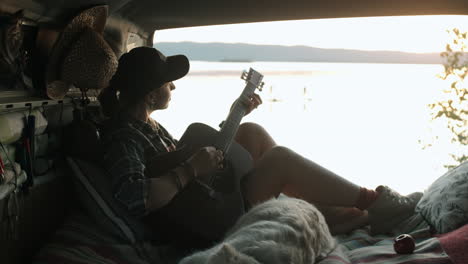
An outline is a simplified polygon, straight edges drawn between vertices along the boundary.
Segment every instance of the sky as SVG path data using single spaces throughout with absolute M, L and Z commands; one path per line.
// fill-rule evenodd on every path
M 203 43 L 208 42 L 243 43 L 260 44 L 285 45 L 289 46 L 302 45 L 320 48 L 331 48 L 369 50 L 387 50 L 423 53 L 428 52 L 440 52 L 444 50 L 449 37 L 446 29 L 458 28 L 466 32 L 468 25 L 468 16 L 409 16 L 405 17 L 380 17 L 358 18 L 323 19 L 286 21 L 237 24 L 214 26 L 209 26 L 162 30 L 155 32 L 155 42 L 173 42 L 190 41 Z

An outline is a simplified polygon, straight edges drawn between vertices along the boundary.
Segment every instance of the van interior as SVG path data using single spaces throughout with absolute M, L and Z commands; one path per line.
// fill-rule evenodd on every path
M 262 1 L 162 1 L 156 0 L 58 1 L 2 0 L 0 4 L 0 139 L 1 146 L 0 211 L 0 263 L 153 263 L 146 258 L 118 260 L 119 254 L 113 255 L 102 248 L 101 258 L 87 262 L 68 260 L 63 256 L 36 258 L 43 248 L 54 237 L 70 215 L 82 206 L 82 200 L 76 196 L 76 185 L 71 175 L 76 174 L 76 169 L 67 161 L 67 157 L 75 155 L 92 162 L 101 153 L 95 149 L 97 136 L 91 131 L 82 128 L 86 126 L 76 120 L 99 121 L 99 104 L 96 99 L 99 91 L 96 87 L 83 89 L 67 82 L 55 82 L 49 75 L 52 54 L 64 31 L 74 31 L 66 26 L 82 11 L 98 6 L 105 6 L 105 21 L 92 21 L 103 26 L 102 35 L 117 58 L 132 47 L 153 45 L 153 37 L 156 30 L 199 26 L 274 21 L 331 18 L 424 15 L 468 15 L 468 6 L 465 0 L 403 0 L 381 1 L 360 0 Z M 73 74 L 90 72 L 84 69 L 75 68 Z M 60 92 L 60 96 L 50 93 L 49 89 Z M 70 250 L 67 254 L 74 255 L 76 251 Z M 99 250 L 95 250 L 91 255 L 96 256 Z M 330 263 L 352 263 L 339 261 Z M 414 263 L 427 263 L 422 260 Z M 70 153 L 71 148 L 77 152 Z

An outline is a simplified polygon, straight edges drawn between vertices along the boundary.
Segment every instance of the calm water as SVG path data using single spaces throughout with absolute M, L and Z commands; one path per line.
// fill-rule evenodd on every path
M 169 109 L 154 113 L 154 117 L 173 133 L 174 137 L 180 137 L 187 126 L 193 122 L 202 122 L 216 128 L 220 121 L 224 120 L 233 101 L 238 97 L 245 86 L 245 82 L 239 78 L 242 70 L 252 67 L 264 75 L 265 88 L 260 94 L 264 102 L 257 110 L 245 117 L 244 121 L 256 122 L 267 128 L 279 144 L 287 146 L 333 171 L 357 183 L 371 188 L 383 183 L 403 193 L 422 190 L 447 170 L 442 166 L 448 163 L 450 146 L 446 144 L 423 150 L 419 141 L 438 136 L 443 138 L 447 133 L 441 124 L 430 123 L 428 104 L 436 101 L 441 90 L 450 85 L 436 76 L 443 71 L 443 65 L 371 64 L 337 63 L 276 63 L 272 62 L 244 63 L 214 63 L 194 61 L 188 76 L 175 82 L 176 86 Z

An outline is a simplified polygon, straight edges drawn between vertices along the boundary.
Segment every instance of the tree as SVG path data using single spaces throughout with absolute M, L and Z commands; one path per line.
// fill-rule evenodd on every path
M 468 92 L 465 79 L 467 75 L 468 61 L 467 46 L 468 42 L 467 37 L 467 32 L 462 32 L 458 29 L 453 29 L 448 31 L 451 37 L 451 42 L 446 45 L 446 51 L 440 54 L 444 61 L 444 71 L 439 77 L 445 80 L 451 81 L 451 86 L 444 90 L 444 98 L 437 102 L 429 105 L 432 112 L 432 120 L 443 118 L 446 120 L 447 127 L 450 131 L 452 136 L 451 142 L 459 146 L 462 152 L 450 154 L 456 164 L 446 165 L 447 168 L 452 168 L 465 161 L 468 160 L 468 156 L 466 151 L 468 144 Z

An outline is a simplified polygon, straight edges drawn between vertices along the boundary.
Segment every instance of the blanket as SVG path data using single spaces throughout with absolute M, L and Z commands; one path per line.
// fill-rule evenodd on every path
M 433 235 L 427 223 L 419 216 L 415 215 L 403 223 L 389 235 L 371 236 L 368 227 L 355 230 L 349 234 L 336 236 L 338 246 L 324 259 L 318 264 L 340 264 L 363 263 L 369 264 L 424 263 L 430 263 L 445 264 L 454 263 L 444 249 L 440 241 L 449 240 L 453 236 L 440 238 Z M 181 256 L 178 252 L 170 248 L 161 246 L 154 246 L 149 243 L 144 243 L 133 245 L 123 243 L 115 238 L 104 235 L 83 217 L 74 217 L 67 221 L 63 227 L 59 229 L 53 239 L 43 247 L 34 260 L 33 264 L 53 264 L 57 263 L 92 264 L 98 263 L 105 264 L 122 264 L 126 263 L 139 264 L 169 264 L 176 263 Z M 413 254 L 401 255 L 396 253 L 393 249 L 393 238 L 403 233 L 409 233 L 416 239 L 416 248 Z M 468 225 L 464 230 L 468 232 Z
M 368 227 L 355 230 L 349 234 L 336 236 L 338 244 L 337 248 L 325 259 L 318 263 L 322 264 L 333 264 L 370 263 L 374 264 L 427 263 L 448 264 L 453 262 L 444 250 L 438 238 L 434 237 L 428 224 L 424 221 L 420 215 L 416 214 L 397 226 L 389 235 L 376 235 L 372 236 Z M 395 237 L 404 233 L 412 235 L 415 240 L 416 246 L 413 254 L 398 254 L 394 251 L 393 242 Z

